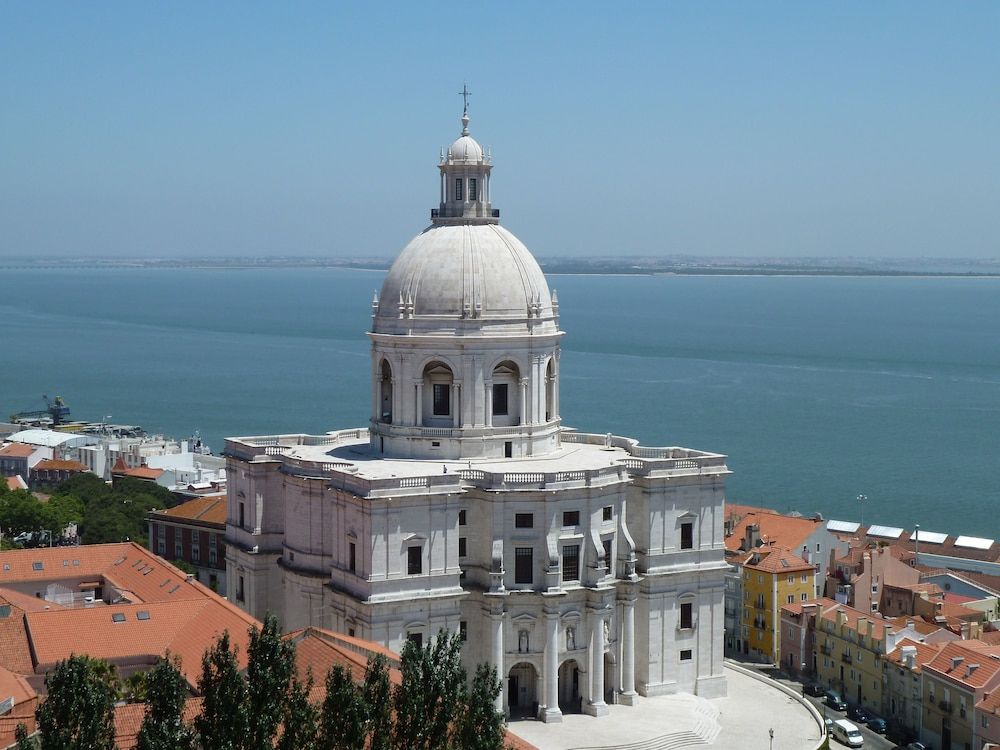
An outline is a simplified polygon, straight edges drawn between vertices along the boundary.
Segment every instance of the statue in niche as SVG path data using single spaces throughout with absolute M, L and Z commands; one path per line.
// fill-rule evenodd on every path
M 609 620 L 611 618 L 605 618 L 603 621 L 603 626 L 604 642 L 607 643 L 609 642 L 610 625 Z
M 519 630 L 518 639 L 518 652 L 525 653 L 529 651 L 529 632 L 525 629 Z
M 569 626 L 566 630 L 566 637 L 567 651 L 576 650 L 576 640 L 575 627 Z

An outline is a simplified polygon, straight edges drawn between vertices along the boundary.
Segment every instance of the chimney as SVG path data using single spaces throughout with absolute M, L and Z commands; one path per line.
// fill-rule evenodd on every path
M 848 617 L 847 613 L 842 610 L 837 610 L 837 624 L 842 627 L 848 621 Z
M 980 665 L 977 663 L 969 663 L 966 668 L 965 679 L 969 678 L 973 673 Z
M 951 670 L 956 669 L 964 660 L 964 656 L 955 656 L 951 658 Z
M 968 640 L 970 637 L 970 624 L 967 622 L 962 622 L 960 625 L 960 635 L 963 640 Z
M 812 556 L 809 550 L 807 545 L 803 545 L 802 549 L 802 553 L 801 558 L 807 563 L 812 564 Z
M 860 635 L 868 635 L 871 622 L 868 618 L 860 618 L 858 622 L 857 629 L 857 633 Z
M 901 661 L 907 668 L 912 669 L 914 666 L 917 653 L 917 647 L 910 645 L 901 647 Z

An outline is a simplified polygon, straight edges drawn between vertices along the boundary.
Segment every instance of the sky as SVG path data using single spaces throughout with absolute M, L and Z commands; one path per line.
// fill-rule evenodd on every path
M 1000 258 L 1000 2 L 597 3 L 573 2 L 447 3 L 61 2 L 0 4 L 0 257 L 332 256 L 390 258 L 425 225 L 438 199 L 437 154 L 459 134 L 463 83 L 470 87 L 471 134 L 494 152 L 493 199 L 507 225 L 538 257 L 668 255 Z

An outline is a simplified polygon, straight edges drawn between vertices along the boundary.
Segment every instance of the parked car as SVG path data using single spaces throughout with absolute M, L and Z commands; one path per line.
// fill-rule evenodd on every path
M 832 734 L 833 728 L 834 720 L 828 717 L 824 717 L 824 721 L 826 734 Z
M 856 726 L 847 720 L 842 719 L 834 722 L 832 734 L 838 741 L 850 747 L 862 747 L 864 743 L 864 737 Z
M 847 709 L 847 704 L 840 696 L 837 692 L 831 690 L 826 692 L 824 698 L 824 703 L 829 707 L 839 711 L 843 711 Z
M 803 694 L 821 698 L 826 692 L 825 688 L 822 684 L 814 682 L 806 683 L 803 687 Z
M 885 734 L 887 727 L 885 719 L 875 716 L 871 716 L 867 722 L 868 728 L 879 734 Z
M 846 712 L 848 719 L 862 723 L 867 722 L 872 716 L 864 707 L 854 704 L 856 705 L 849 705 Z

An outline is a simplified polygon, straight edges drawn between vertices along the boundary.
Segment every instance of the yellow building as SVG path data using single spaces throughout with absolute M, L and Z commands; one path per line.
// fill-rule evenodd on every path
M 751 655 L 780 663 L 780 610 L 783 605 L 813 598 L 816 584 L 816 567 L 788 548 L 774 545 L 753 548 L 742 562 L 743 602 L 742 626 L 744 639 Z
M 820 683 L 840 693 L 846 702 L 858 704 L 881 715 L 885 715 L 884 696 L 884 670 L 886 666 L 886 655 L 895 648 L 897 638 L 890 621 L 877 615 L 843 605 L 823 611 L 816 626 L 815 641 L 817 673 Z

